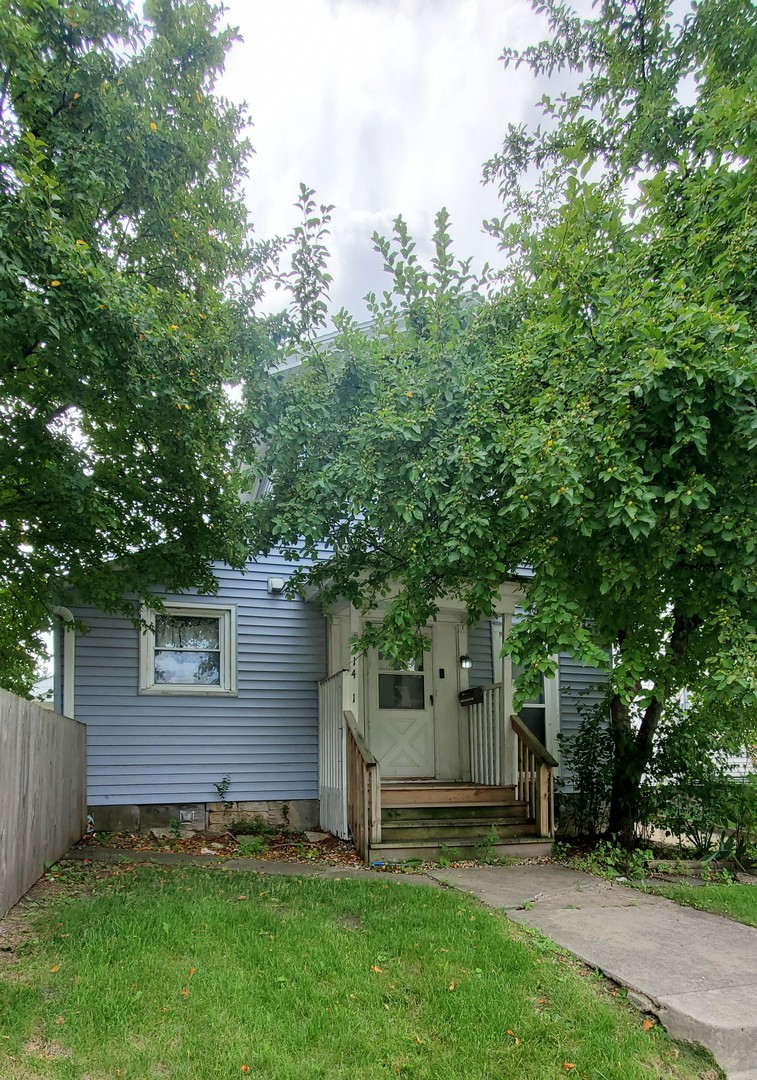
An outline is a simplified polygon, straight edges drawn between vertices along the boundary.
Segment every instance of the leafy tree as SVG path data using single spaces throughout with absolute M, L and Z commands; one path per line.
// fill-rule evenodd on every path
M 322 542 L 333 548 L 332 559 L 300 574 L 368 608 L 396 581 L 400 587 L 380 633 L 406 654 L 444 592 L 463 596 L 473 619 L 488 612 L 500 583 L 522 562 L 535 568 L 528 590 L 531 617 L 520 623 L 506 645 L 517 662 L 531 666 L 521 688 L 551 666 L 549 654 L 566 649 L 587 662 L 609 665 L 613 771 L 609 829 L 631 842 L 642 777 L 660 737 L 665 706 L 687 685 L 731 744 L 755 738 L 757 695 L 757 414 L 755 169 L 757 14 L 749 0 L 702 0 L 677 28 L 660 0 L 604 0 L 594 18 L 582 21 L 556 0 L 534 5 L 549 16 L 554 38 L 507 60 L 527 64 L 538 78 L 569 71 L 575 88 L 543 103 L 545 125 L 535 132 L 512 128 L 485 172 L 500 185 L 504 214 L 492 225 L 508 257 L 498 291 L 483 301 L 450 255 L 445 220 L 439 219 L 433 270 L 423 271 L 400 221 L 393 242 L 379 241 L 394 293 L 374 303 L 375 327 L 365 334 L 347 320 L 327 355 L 315 349 L 298 375 L 278 390 L 268 462 L 275 493 L 259 510 L 261 543 L 305 541 L 304 552 L 314 556 Z
M 252 248 L 239 189 L 249 152 L 243 111 L 218 98 L 212 88 L 235 34 L 217 27 L 220 10 L 206 0 L 148 0 L 142 22 L 126 0 L 11 0 L 0 9 L 0 407 L 3 431 L 0 448 L 0 685 L 21 689 L 28 680 L 38 637 L 63 589 L 108 610 L 123 606 L 125 593 L 140 597 L 157 581 L 172 589 L 194 585 L 212 589 L 209 560 L 221 557 L 238 564 L 243 560 L 242 519 L 230 449 L 234 414 L 224 385 L 235 382 L 265 344 L 262 328 L 249 318 L 259 254 Z M 228 287 L 253 266 L 247 289 Z

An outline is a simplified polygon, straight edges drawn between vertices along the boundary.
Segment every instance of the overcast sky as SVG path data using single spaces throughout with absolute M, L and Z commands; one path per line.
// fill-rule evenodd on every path
M 505 46 L 521 47 L 545 36 L 546 26 L 522 0 L 226 0 L 229 23 L 238 25 L 243 39 L 231 52 L 220 89 L 229 99 L 247 102 L 253 126 L 251 134 L 255 150 L 246 197 L 259 238 L 288 231 L 297 220 L 294 204 L 301 180 L 316 189 L 318 200 L 335 206 L 331 237 L 332 311 L 344 306 L 359 318 L 366 313 L 361 298 L 370 290 L 381 291 L 388 283 L 370 239 L 374 229 L 387 234 L 396 215 L 402 212 L 421 249 L 427 249 L 436 210 L 445 205 L 451 214 L 455 250 L 461 255 L 496 261 L 496 246 L 482 231 L 481 222 L 499 211 L 495 190 L 481 186 L 482 163 L 498 149 L 508 122 L 533 121 L 539 90 L 526 70 L 506 70 L 498 58 Z

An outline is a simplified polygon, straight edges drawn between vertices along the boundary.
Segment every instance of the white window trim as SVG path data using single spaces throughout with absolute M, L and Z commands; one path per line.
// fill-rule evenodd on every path
M 232 605 L 212 605 L 173 602 L 165 604 L 165 611 L 168 615 L 219 618 L 220 672 L 221 681 L 219 686 L 210 686 L 206 684 L 168 684 L 156 683 L 154 674 L 155 660 L 155 609 L 142 607 L 141 618 L 147 628 L 143 628 L 140 637 L 140 694 L 166 696 L 186 695 L 197 696 L 218 696 L 231 697 L 237 695 L 237 630 L 236 607 Z

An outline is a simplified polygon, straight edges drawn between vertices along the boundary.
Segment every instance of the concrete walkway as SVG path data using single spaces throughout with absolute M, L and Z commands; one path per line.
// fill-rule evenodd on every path
M 698 1042 L 708 1047 L 731 1080 L 757 1080 L 757 930 L 726 918 L 679 906 L 671 901 L 553 864 L 428 870 L 430 879 L 474 895 L 489 906 L 504 910 L 511 919 L 537 929 L 593 967 L 629 989 L 629 1000 L 655 1014 L 674 1038 Z

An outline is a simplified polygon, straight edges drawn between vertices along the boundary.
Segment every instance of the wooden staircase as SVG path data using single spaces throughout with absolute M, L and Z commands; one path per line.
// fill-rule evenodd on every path
M 477 777 L 477 783 L 447 783 L 440 781 L 382 780 L 379 762 L 368 747 L 350 708 L 341 710 L 344 756 L 334 754 L 336 784 L 332 791 L 322 783 L 322 805 L 326 805 L 325 794 L 334 794 L 337 802 L 344 798 L 344 831 L 334 830 L 342 836 L 348 829 L 358 852 L 367 863 L 396 863 L 414 859 L 426 861 L 504 857 L 531 857 L 551 853 L 555 832 L 554 809 L 554 770 L 557 763 L 517 716 L 511 716 L 516 767 L 516 786 L 503 786 L 495 779 Z M 322 715 L 338 715 L 340 701 L 331 710 L 322 709 Z
M 535 819 L 529 815 L 529 802 L 517 798 L 513 786 L 482 786 L 466 783 L 384 781 L 381 785 L 381 842 L 370 844 L 368 862 L 396 863 L 414 859 L 433 862 L 441 859 L 488 859 L 494 857 L 531 857 L 550 853 L 554 840 L 540 837 Z

